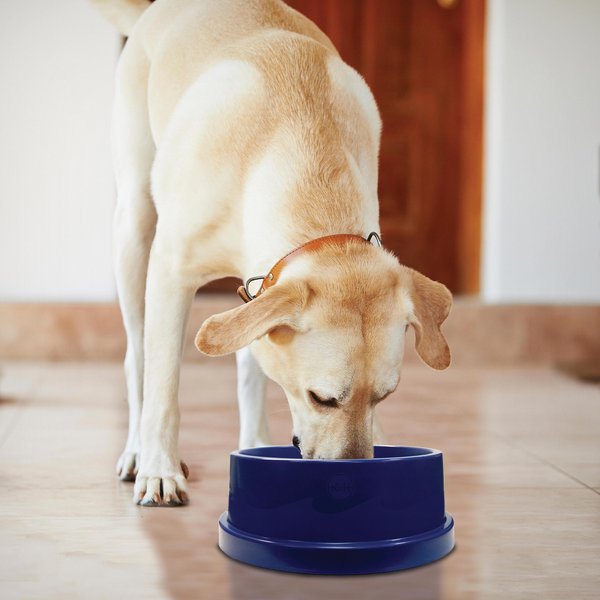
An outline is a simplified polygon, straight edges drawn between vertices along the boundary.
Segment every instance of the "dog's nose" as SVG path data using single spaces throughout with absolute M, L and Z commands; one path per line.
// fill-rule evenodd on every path
M 292 439 L 292 443 L 295 447 L 299 449 L 300 441 L 298 437 L 294 435 Z

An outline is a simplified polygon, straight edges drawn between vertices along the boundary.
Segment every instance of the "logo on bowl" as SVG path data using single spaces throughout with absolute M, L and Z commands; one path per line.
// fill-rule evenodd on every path
M 351 478 L 343 474 L 336 474 L 327 483 L 328 494 L 333 498 L 339 500 L 345 499 L 355 494 L 355 485 Z

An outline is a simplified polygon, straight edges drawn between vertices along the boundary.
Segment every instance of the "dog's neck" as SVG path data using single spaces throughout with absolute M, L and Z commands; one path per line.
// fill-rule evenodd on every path
M 266 155 L 250 176 L 245 192 L 243 228 L 243 252 L 244 256 L 242 273 L 245 280 L 252 276 L 265 275 L 281 257 L 311 240 L 335 234 L 352 234 L 364 237 L 372 231 L 378 231 L 378 210 L 376 190 L 369 190 L 362 180 L 358 165 L 348 153 L 338 149 L 325 156 L 320 148 L 320 154 L 303 153 L 304 161 L 288 162 L 291 157 L 274 149 Z

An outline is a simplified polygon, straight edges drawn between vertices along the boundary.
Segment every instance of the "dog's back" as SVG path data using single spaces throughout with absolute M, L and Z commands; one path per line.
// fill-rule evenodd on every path
M 164 198 L 191 205 L 182 210 L 193 237 L 203 237 L 205 255 L 208 231 L 220 230 L 229 239 L 218 243 L 228 247 L 228 259 L 218 273 L 237 275 L 244 249 L 228 240 L 260 237 L 260 230 L 297 232 L 299 241 L 324 229 L 364 229 L 363 221 L 376 222 L 377 158 L 380 122 L 374 99 L 361 77 L 343 62 L 327 37 L 310 21 L 278 0 L 158 0 L 142 14 L 132 31 L 121 61 L 117 90 L 127 103 L 128 90 L 140 85 L 139 96 L 143 96 L 157 156 L 153 170 L 153 194 L 158 213 L 163 212 Z M 258 218 L 269 206 L 269 197 L 280 203 L 286 197 L 287 208 L 278 211 L 275 223 L 272 216 Z M 244 211 L 252 216 L 241 233 L 241 195 L 245 194 Z M 205 189 L 209 184 L 214 192 L 210 199 L 202 199 L 191 190 Z M 269 169 L 260 169 L 259 160 L 269 163 Z M 128 119 L 136 109 L 129 105 L 127 109 Z M 254 167 L 253 187 L 247 186 Z M 187 182 L 187 189 L 181 189 L 181 182 Z M 295 165 L 291 174 L 286 166 Z
M 120 188 L 138 186 L 151 168 L 152 194 L 156 210 L 166 227 L 168 213 L 178 221 L 171 226 L 192 241 L 202 239 L 202 257 L 211 257 L 214 274 L 240 276 L 249 268 L 264 267 L 274 247 L 282 251 L 311 237 L 342 230 L 371 231 L 377 222 L 377 159 L 381 124 L 374 98 L 361 76 L 344 63 L 328 38 L 314 24 L 279 0 L 158 0 L 143 11 L 143 0 L 105 0 L 111 7 L 138 11 L 138 20 L 128 26 L 129 39 L 120 60 L 117 77 L 114 128 L 116 170 L 122 180 L 135 170 L 137 182 L 124 182 Z M 262 240 L 265 229 L 272 233 L 266 247 L 252 245 L 252 266 L 243 239 Z M 210 239 L 217 232 L 213 254 Z
M 150 63 L 148 98 L 151 124 L 156 141 L 160 139 L 176 105 L 187 90 L 210 64 L 233 54 L 243 55 L 247 40 L 249 53 L 257 49 L 256 39 L 274 30 L 294 32 L 317 42 L 324 51 L 337 55 L 337 51 L 326 36 L 311 21 L 278 0 L 159 0 L 146 10 L 132 31 L 129 43 L 140 44 Z

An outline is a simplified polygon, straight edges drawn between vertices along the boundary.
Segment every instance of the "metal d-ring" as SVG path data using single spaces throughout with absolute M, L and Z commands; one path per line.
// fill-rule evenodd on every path
M 262 287 L 262 286 L 258 288 L 257 294 L 252 294 L 249 289 L 249 285 L 254 281 L 259 280 L 264 281 L 266 277 L 267 276 L 256 276 L 248 279 L 245 283 L 244 288 L 246 292 L 246 293 L 250 299 L 251 300 L 255 299 Z
M 368 242 L 372 243 L 371 239 L 372 241 L 373 237 L 376 241 L 376 245 L 381 248 L 383 246 L 382 241 L 380 235 L 376 232 L 372 232 L 368 235 L 367 240 Z

